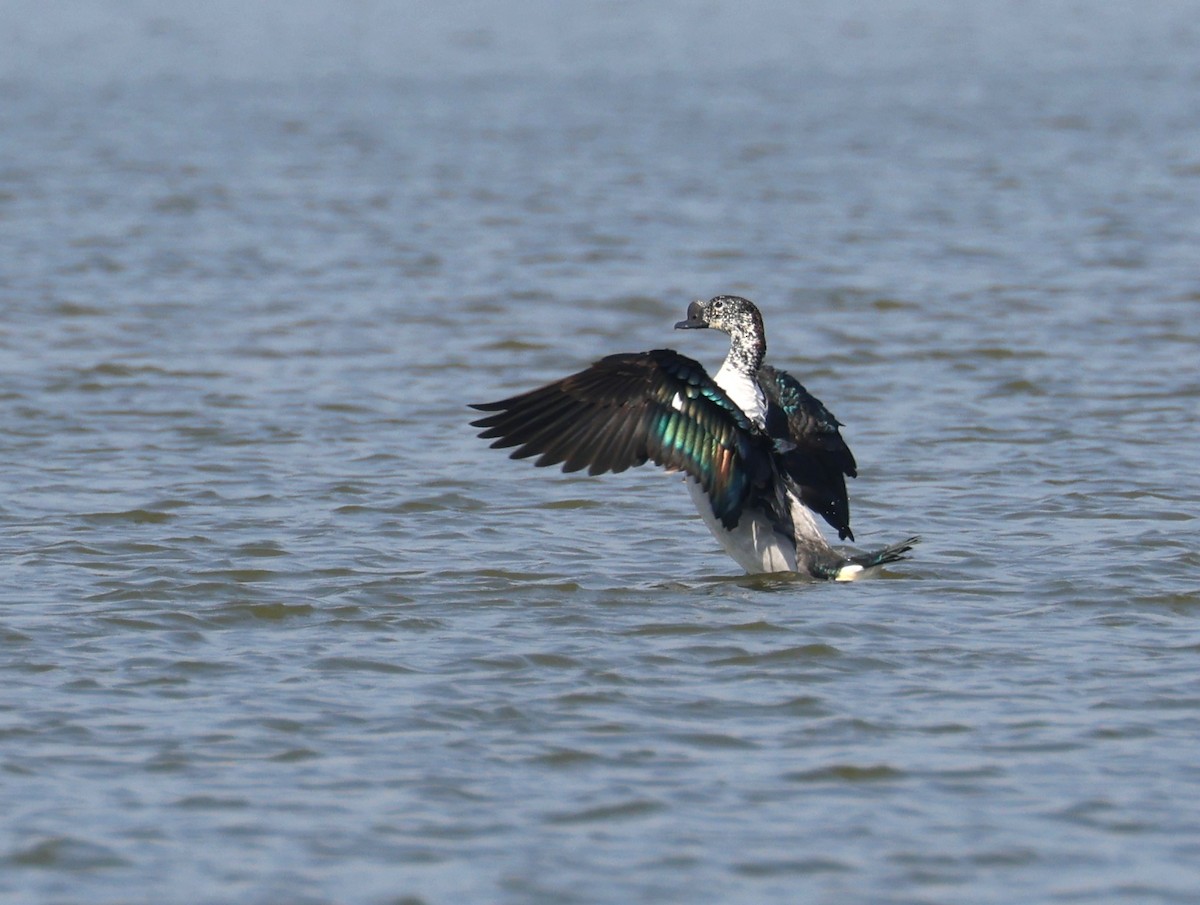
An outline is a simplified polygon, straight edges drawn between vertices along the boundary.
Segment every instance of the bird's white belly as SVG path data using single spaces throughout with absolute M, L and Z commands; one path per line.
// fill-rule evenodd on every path
M 730 531 L 713 514 L 712 505 L 702 487 L 695 479 L 688 477 L 686 481 L 689 491 L 701 517 L 721 546 L 747 573 L 754 574 L 797 570 L 795 545 L 783 537 L 776 531 L 768 518 L 761 514 L 744 511 L 738 525 Z

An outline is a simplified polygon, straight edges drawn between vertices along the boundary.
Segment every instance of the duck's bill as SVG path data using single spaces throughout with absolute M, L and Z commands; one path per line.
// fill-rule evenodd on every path
M 691 302 L 687 310 L 687 319 L 676 323 L 675 329 L 692 329 L 707 328 L 708 324 L 703 318 L 701 302 Z

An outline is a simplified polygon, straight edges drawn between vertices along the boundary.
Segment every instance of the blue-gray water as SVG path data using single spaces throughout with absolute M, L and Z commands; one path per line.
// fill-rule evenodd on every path
M 1194 903 L 1200 900 L 1200 559 L 1196 518 L 1200 495 L 1200 37 L 1194 4 L 863 3 L 594 5 L 465 3 L 430 16 L 418 5 L 11 3 L 0 23 L 0 901 L 111 903 Z M 837 413 L 862 468 L 851 488 L 853 524 L 863 547 L 923 534 L 914 558 L 875 580 L 838 586 L 740 577 L 699 522 L 678 479 L 647 469 L 605 478 L 566 477 L 507 459 L 473 436 L 466 404 L 530 388 L 609 353 L 670 346 L 716 365 L 723 338 L 671 331 L 690 298 L 744 293 L 765 309 L 771 353 Z

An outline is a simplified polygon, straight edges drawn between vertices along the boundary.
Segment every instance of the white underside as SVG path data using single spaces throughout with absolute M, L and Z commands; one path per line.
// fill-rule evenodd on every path
M 820 551 L 834 555 L 816 525 L 810 510 L 789 494 L 793 520 L 802 543 L 799 547 L 776 531 L 768 518 L 761 513 L 744 512 L 735 529 L 729 530 L 714 516 L 710 502 L 701 485 L 690 476 L 685 478 L 689 492 L 703 521 L 728 555 L 749 574 L 781 572 L 809 572 L 809 557 Z M 847 562 L 834 577 L 834 581 L 852 581 L 864 574 L 864 566 Z
M 737 526 L 733 530 L 728 529 L 715 517 L 708 497 L 700 484 L 689 476 L 686 480 L 689 491 L 701 517 L 721 546 L 745 571 L 751 574 L 790 571 L 797 571 L 797 565 L 795 545 L 780 535 L 765 516 L 760 513 L 744 512 Z

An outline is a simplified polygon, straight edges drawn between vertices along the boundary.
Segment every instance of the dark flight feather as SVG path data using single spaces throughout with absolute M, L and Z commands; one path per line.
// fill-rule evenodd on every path
M 711 499 L 714 515 L 728 528 L 736 527 L 745 504 L 771 478 L 770 442 L 695 361 L 671 350 L 657 350 L 608 356 L 584 370 L 527 393 L 472 407 L 491 414 L 472 422 L 493 447 L 516 447 L 511 458 L 538 456 L 535 466 L 563 464 L 565 472 L 587 468 L 590 474 L 621 471 L 651 461 L 670 470 L 683 471 L 697 480 Z
M 777 443 L 777 460 L 784 475 L 794 486 L 803 503 L 836 528 L 841 539 L 854 539 L 849 523 L 849 509 L 845 478 L 857 476 L 857 463 L 839 431 L 841 424 L 805 387 L 784 371 L 765 365 L 759 369 L 757 376 L 768 403 L 766 418 L 766 431 Z

